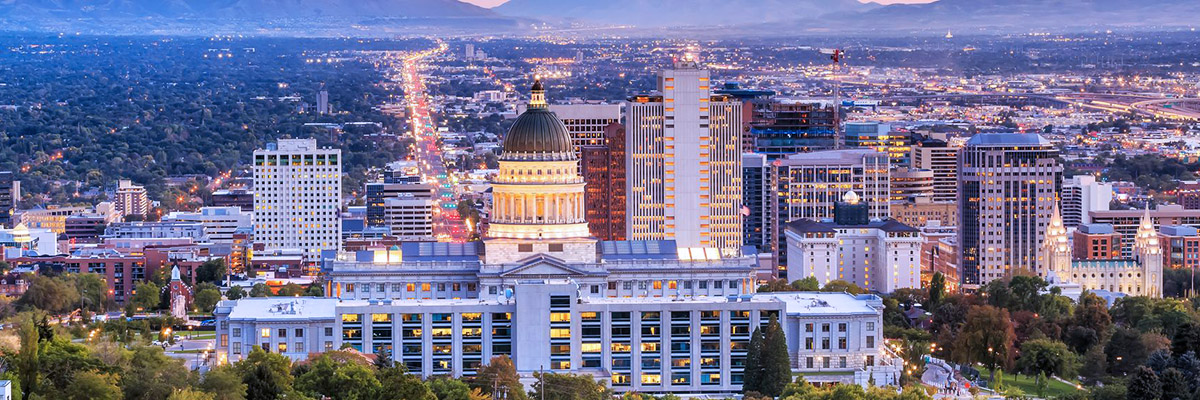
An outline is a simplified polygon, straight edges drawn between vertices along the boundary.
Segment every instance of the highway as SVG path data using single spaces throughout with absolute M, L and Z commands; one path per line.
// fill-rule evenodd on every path
M 457 191 L 457 177 L 448 174 L 438 134 L 430 109 L 430 101 L 421 71 L 424 61 L 445 52 L 449 45 L 439 41 L 437 48 L 409 55 L 402 59 L 402 76 L 409 121 L 411 128 L 408 133 L 416 141 L 412 148 L 412 160 L 416 161 L 423 182 L 436 185 L 435 197 L 438 204 L 434 217 L 434 234 L 438 241 L 457 242 L 464 242 L 471 236 L 456 210 L 459 197 Z

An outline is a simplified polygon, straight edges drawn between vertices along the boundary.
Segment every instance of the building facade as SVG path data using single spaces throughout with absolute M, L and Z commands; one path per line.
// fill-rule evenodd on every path
M 892 220 L 871 220 L 868 216 L 869 207 L 853 192 L 847 192 L 843 200 L 836 205 L 834 218 L 820 221 L 805 219 L 796 220 L 786 223 L 788 279 L 816 278 L 822 285 L 835 280 L 847 281 L 869 290 L 888 293 L 901 288 L 921 288 L 922 246 L 924 242 L 919 230 Z
M 1105 211 L 1109 209 L 1113 196 L 1112 184 L 1096 182 L 1095 177 L 1091 175 L 1077 175 L 1064 180 L 1062 191 L 1062 210 L 1064 222 L 1069 228 L 1092 222 L 1091 217 L 1091 211 Z
M 276 143 L 254 152 L 254 240 L 267 250 L 296 249 L 302 250 L 307 261 L 317 261 L 322 250 L 338 250 L 341 246 L 340 209 L 341 201 L 341 153 L 339 149 L 319 148 L 315 139 L 281 139 Z
M 676 62 L 674 68 L 660 71 L 658 88 L 662 95 L 642 95 L 633 97 L 626 102 L 627 198 L 627 238 L 635 240 L 674 240 L 682 247 L 713 247 L 726 254 L 735 254 L 741 251 L 742 241 L 741 197 L 742 193 L 741 138 L 743 111 L 741 101 L 733 97 L 711 94 L 709 73 L 693 61 Z
M 951 146 L 944 140 L 927 138 L 918 142 L 912 149 L 911 166 L 915 168 L 933 171 L 934 175 L 934 191 L 933 200 L 937 202 L 945 202 L 952 203 L 957 201 L 958 181 L 958 168 L 957 159 L 960 147 Z
M 438 211 L 438 204 L 435 198 L 436 185 L 419 182 L 419 178 L 401 179 L 393 177 L 382 182 L 366 183 L 366 223 L 368 227 L 386 228 L 389 234 L 403 241 L 429 241 L 436 240 L 434 233 L 434 216 Z
M 602 240 L 626 240 L 626 213 L 627 199 L 626 195 L 625 148 L 625 127 L 618 123 L 613 123 L 605 127 L 603 145 L 585 145 L 581 151 L 581 173 L 585 182 L 585 198 L 586 216 L 592 236 Z
M 1160 227 L 1160 236 L 1163 246 L 1165 268 L 1174 269 L 1184 268 L 1194 270 L 1200 267 L 1200 231 L 1193 227 L 1187 226 L 1169 226 Z
M 964 286 L 982 285 L 1019 271 L 1045 272 L 1040 270 L 1039 249 L 1053 209 L 1058 205 L 1063 166 L 1056 160 L 1057 150 L 1049 141 L 1037 134 L 994 133 L 973 135 L 959 156 L 958 168 L 960 187 L 958 192 L 961 278 Z
M 890 217 L 890 204 L 891 194 L 889 157 L 885 154 L 865 149 L 848 150 L 833 150 L 793 155 L 773 162 L 771 174 L 776 205 L 772 209 L 770 227 L 775 231 L 771 238 L 780 268 L 787 265 L 786 239 L 784 226 L 787 222 L 799 219 L 820 220 L 832 218 L 834 206 L 846 192 L 853 191 L 870 207 L 869 219 L 884 219 Z
M 1142 216 L 1133 245 L 1134 258 L 1089 259 L 1075 260 L 1072 254 L 1073 248 L 1067 235 L 1067 230 L 1057 206 L 1053 210 L 1052 217 L 1046 228 L 1045 239 L 1039 250 L 1039 259 L 1045 263 L 1043 267 L 1035 270 L 1052 285 L 1062 287 L 1064 292 L 1104 290 L 1135 296 L 1162 297 L 1162 279 L 1164 258 L 1159 234 L 1155 229 L 1148 210 Z
M 909 166 L 912 147 L 910 135 L 906 132 L 893 131 L 890 125 L 877 122 L 847 122 L 844 126 L 844 138 L 845 148 L 868 148 L 889 155 L 892 164 L 898 166 Z
M 130 180 L 119 180 L 114 199 L 115 210 L 123 217 L 133 215 L 144 217 L 150 212 L 150 205 L 146 189 L 142 186 L 133 185 Z
M 164 222 L 172 222 L 197 223 L 202 226 L 206 238 L 215 243 L 232 243 L 236 232 L 253 229 L 253 217 L 251 213 L 245 212 L 239 207 L 203 207 L 195 212 L 172 212 L 162 218 Z
M 747 246 L 752 246 L 761 253 L 764 252 L 773 253 L 771 246 L 773 242 L 774 229 L 771 224 L 772 220 L 771 216 L 775 213 L 777 203 L 772 188 L 772 166 L 767 160 L 766 155 L 757 153 L 745 153 L 742 160 L 743 170 L 743 243 Z
M 0 171 L 0 228 L 9 227 L 13 224 L 12 218 L 17 207 L 20 196 L 20 181 L 15 179 L 15 174 L 11 171 Z
M 1144 210 L 1130 209 L 1126 210 L 1105 210 L 1093 211 L 1089 213 L 1093 223 L 1111 225 L 1116 232 L 1121 234 L 1122 248 L 1122 257 L 1131 258 L 1134 254 L 1133 244 Z M 1200 229 L 1200 210 L 1194 210 L 1186 209 L 1180 205 L 1159 205 L 1150 211 L 1150 216 L 1156 226 L 1187 226 Z

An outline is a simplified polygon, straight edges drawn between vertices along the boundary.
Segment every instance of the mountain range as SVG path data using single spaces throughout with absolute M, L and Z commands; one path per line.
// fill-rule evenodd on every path
M 456 0 L 0 0 L 0 17 L 35 18 L 170 18 L 262 18 L 367 17 L 437 18 L 458 17 L 492 17 L 496 15 L 493 11 Z
M 493 9 L 500 14 L 549 20 L 588 22 L 611 25 L 631 25 L 641 27 L 653 27 L 711 25 L 737 25 L 807 19 L 831 13 L 849 13 L 866 11 L 879 6 L 875 4 L 865 4 L 855 0 L 511 0 Z
M 731 36 L 787 35 L 838 32 L 879 33 L 939 30 L 1009 32 L 1089 30 L 1110 27 L 1140 28 L 1194 26 L 1200 13 L 1200 0 L 939 0 L 931 3 L 882 5 L 851 0 L 512 0 L 491 10 L 457 0 L 0 0 L 0 30 L 65 31 L 83 27 L 86 32 L 98 33 L 177 32 L 279 32 L 281 20 L 292 35 L 361 35 L 430 32 L 424 28 L 450 29 L 457 33 L 527 33 L 532 24 L 561 27 L 582 25 L 645 28 L 648 35 Z

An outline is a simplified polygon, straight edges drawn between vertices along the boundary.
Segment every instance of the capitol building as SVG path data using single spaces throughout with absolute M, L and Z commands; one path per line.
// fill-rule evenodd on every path
M 740 392 L 751 331 L 777 317 L 785 330 L 794 373 L 806 374 L 809 382 L 896 384 L 903 369 L 902 361 L 883 344 L 882 300 L 878 296 L 804 292 L 756 294 L 755 256 L 722 254 L 715 248 L 678 247 L 672 240 L 600 241 L 591 237 L 585 219 L 584 186 L 567 128 L 547 106 L 541 82 L 534 84 L 528 109 L 517 118 L 503 142 L 499 173 L 493 180 L 490 226 L 482 242 L 455 243 L 409 242 L 387 249 L 340 253 L 324 262 L 326 298 L 251 298 L 223 301 L 217 306 L 218 359 L 233 362 L 245 358 L 255 346 L 300 361 L 318 353 L 348 346 L 362 352 L 388 355 L 417 375 L 471 376 L 494 356 L 508 355 L 524 379 L 539 371 L 585 374 L 607 381 L 616 392 L 724 395 Z

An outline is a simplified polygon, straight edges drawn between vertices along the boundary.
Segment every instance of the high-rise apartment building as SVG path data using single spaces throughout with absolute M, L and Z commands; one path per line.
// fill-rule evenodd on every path
M 893 165 L 902 166 L 908 166 L 912 147 L 910 135 L 906 132 L 893 131 L 890 125 L 877 122 L 847 122 L 844 127 L 845 148 L 851 149 L 856 148 L 869 148 L 889 155 Z
M 1063 168 L 1056 158 L 1057 150 L 1049 141 L 1037 134 L 996 133 L 974 135 L 960 154 L 958 165 L 960 188 L 958 199 L 959 217 L 961 279 L 964 285 L 982 285 L 1022 270 L 1040 273 L 1039 252 L 1045 229 L 1059 200 Z
M 584 145 L 581 154 L 581 173 L 585 182 L 585 205 L 589 229 L 594 237 L 601 240 L 626 240 L 626 200 L 625 145 L 625 127 L 618 123 L 612 123 L 605 127 L 603 145 Z
M 254 203 L 255 241 L 263 245 L 266 251 L 297 249 L 303 251 L 306 263 L 318 261 L 322 250 L 338 250 L 341 246 L 340 212 L 341 178 L 341 150 L 318 147 L 315 139 L 281 139 L 276 143 L 254 152 Z
M 771 220 L 769 216 L 774 213 L 775 199 L 773 195 L 771 174 L 772 168 L 765 155 L 756 153 L 744 153 L 742 157 L 743 173 L 743 243 L 748 246 L 753 246 L 761 252 L 769 251 L 773 229 L 770 224 Z
M 318 114 L 327 114 L 331 113 L 331 109 L 329 103 L 329 95 L 327 90 L 321 90 L 317 93 L 316 104 L 316 110 Z
M 833 217 L 834 206 L 847 192 L 854 191 L 868 207 L 868 218 L 873 219 L 884 219 L 890 216 L 891 187 L 890 182 L 890 159 L 886 154 L 867 149 L 834 150 L 794 155 L 774 162 L 772 174 L 777 205 L 770 217 L 775 219 L 769 224 L 776 232 L 772 235 L 773 245 L 781 267 L 787 265 L 786 242 L 784 227 L 786 223 L 798 219 L 807 219 L 817 221 Z
M 0 171 L 0 228 L 12 225 L 12 217 L 17 207 L 17 203 L 20 197 L 20 181 L 15 180 L 13 171 Z
M 1096 182 L 1095 177 L 1091 175 L 1076 175 L 1064 180 L 1062 188 L 1062 216 L 1065 226 L 1073 227 L 1092 222 L 1089 212 L 1108 210 L 1113 197 L 1112 183 Z
M 675 240 L 680 247 L 701 247 L 716 248 L 727 255 L 739 252 L 742 244 L 742 168 L 741 164 L 742 102 L 729 96 L 711 94 L 709 71 L 700 68 L 695 61 L 686 60 L 675 63 L 674 68 L 660 71 L 658 82 L 660 94 L 635 96 L 626 103 L 627 184 L 629 189 L 627 197 L 627 237 L 632 240 Z
M 141 186 L 134 185 L 128 180 L 119 180 L 117 189 L 115 193 L 114 204 L 118 213 L 123 217 L 133 215 L 145 217 L 149 212 L 150 205 L 146 189 Z
M 911 167 L 934 171 L 934 188 L 933 201 L 938 202 L 957 202 L 958 170 L 957 158 L 961 147 L 951 146 L 944 139 L 927 138 L 918 142 L 911 150 Z

